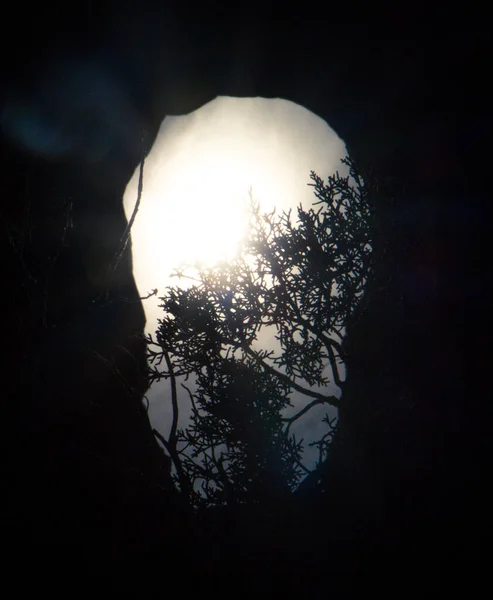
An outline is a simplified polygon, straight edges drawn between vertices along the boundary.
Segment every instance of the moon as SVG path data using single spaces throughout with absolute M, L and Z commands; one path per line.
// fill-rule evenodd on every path
M 264 211 L 296 209 L 299 204 L 310 206 L 314 198 L 308 183 L 311 169 L 324 178 L 338 170 L 342 173 L 340 159 L 347 153 L 344 143 L 325 121 L 301 106 L 286 100 L 276 99 L 219 97 L 190 114 L 177 117 L 167 117 L 163 122 L 153 147 L 145 162 L 141 202 L 131 232 L 134 276 L 141 296 L 146 296 L 151 289 L 163 289 L 177 280 L 170 279 L 171 272 L 185 263 L 212 266 L 216 261 L 234 259 L 246 230 L 250 190 Z M 137 198 L 138 168 L 127 187 L 124 196 L 124 207 L 127 220 L 131 217 Z M 158 317 L 157 302 L 146 302 L 147 332 L 154 332 Z
M 339 160 L 347 155 L 345 144 L 326 122 L 303 107 L 289 101 L 280 99 L 218 97 L 190 114 L 176 117 L 165 117 L 153 147 L 145 160 L 141 201 L 131 232 L 134 276 L 141 298 L 156 288 L 161 293 L 144 301 L 146 316 L 146 333 L 155 334 L 160 313 L 158 296 L 163 295 L 166 286 L 180 284 L 184 280 L 170 279 L 172 272 L 183 264 L 211 266 L 216 262 L 233 259 L 239 249 L 248 223 L 249 189 L 263 212 L 294 210 L 301 204 L 306 209 L 315 201 L 310 183 L 311 169 L 324 179 L 337 171 L 347 176 L 347 169 Z M 149 414 L 154 426 L 166 433 L 171 419 L 169 393 L 160 382 L 152 386 L 148 394 L 150 405 Z M 128 221 L 133 213 L 137 197 L 139 170 L 137 168 L 124 194 L 124 208 Z M 313 412 L 305 425 L 314 439 L 322 431 L 319 423 L 321 416 Z M 186 409 L 180 411 L 180 427 L 187 418 Z

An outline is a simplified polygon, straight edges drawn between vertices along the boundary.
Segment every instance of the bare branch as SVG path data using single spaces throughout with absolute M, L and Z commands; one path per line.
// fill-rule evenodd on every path
M 338 408 L 340 404 L 338 397 L 334 396 L 326 396 L 298 384 L 288 376 L 274 368 L 265 362 L 259 354 L 249 346 L 240 344 L 231 340 L 224 340 L 226 343 L 241 349 L 250 356 L 269 373 L 285 383 L 290 387 L 303 394 L 317 399 L 318 403 L 326 403 Z
M 130 233 L 138 211 L 140 206 L 143 189 L 143 178 L 145 159 L 145 153 L 143 148 L 139 171 L 138 191 L 136 203 L 130 219 L 120 241 L 120 246 L 116 253 L 114 261 L 109 270 L 107 285 L 106 300 L 108 300 L 112 279 L 117 268 L 121 261 L 127 247 L 130 237 Z
M 300 411 L 291 417 L 286 417 L 281 420 L 288 423 L 287 430 L 286 428 L 286 433 L 288 433 L 290 428 L 292 424 L 302 416 L 311 410 L 314 406 L 326 404 L 332 404 L 324 397 L 313 401 L 307 405 L 303 407 Z
M 152 431 L 154 436 L 158 438 L 168 452 L 172 461 L 177 471 L 182 493 L 186 500 L 187 504 L 189 504 L 191 499 L 191 486 L 188 477 L 184 471 L 183 466 L 177 451 L 162 435 L 159 431 L 154 428 Z
M 171 391 L 171 395 L 173 414 L 172 423 L 170 431 L 169 440 L 170 446 L 171 444 L 176 452 L 176 434 L 179 414 L 176 383 L 176 378 L 174 374 L 173 367 L 171 360 L 167 351 L 163 351 L 164 356 L 168 369 L 170 379 Z

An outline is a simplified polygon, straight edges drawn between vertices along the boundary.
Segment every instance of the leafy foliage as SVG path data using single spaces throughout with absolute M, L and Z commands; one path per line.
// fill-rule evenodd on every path
M 192 504 L 264 503 L 278 499 L 294 490 L 307 469 L 301 462 L 303 443 L 290 432 L 291 425 L 317 405 L 339 406 L 339 398 L 327 393 L 329 365 L 334 384 L 343 388 L 339 370 L 343 329 L 363 293 L 371 259 L 370 210 L 366 187 L 350 158 L 341 161 L 349 167 L 349 176 L 343 177 L 337 173 L 325 183 L 312 171 L 310 176 L 316 199 L 309 211 L 298 206 L 295 223 L 290 212 L 263 214 L 251 195 L 251 226 L 240 253 L 234 261 L 209 268 L 194 267 L 176 274 L 192 283 L 189 287 L 169 287 L 161 299 L 163 314 L 155 339 L 149 336 L 149 356 L 151 360 L 151 380 L 170 379 L 174 415 L 169 440 L 159 436 L 175 464 L 177 482 Z M 191 425 L 185 430 L 178 430 L 178 379 L 193 380 L 187 385 L 182 381 L 181 389 L 192 405 Z M 316 443 L 323 461 L 335 423 L 325 416 L 328 432 Z M 308 400 L 302 409 L 287 418 L 286 412 L 293 405 L 290 398 L 296 391 Z M 258 348 L 261 330 L 273 332 L 276 349 Z

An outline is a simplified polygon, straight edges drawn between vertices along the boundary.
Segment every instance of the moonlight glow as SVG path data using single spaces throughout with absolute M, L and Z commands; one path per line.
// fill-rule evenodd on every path
M 237 252 L 239 242 L 245 233 L 246 220 L 247 194 L 239 188 L 238 183 L 241 178 L 241 162 L 237 159 L 221 155 L 220 148 L 215 149 L 216 143 L 211 139 L 210 148 L 195 159 L 192 164 L 170 165 L 166 185 L 160 202 L 155 198 L 155 215 L 141 225 L 147 229 L 147 238 L 145 244 L 149 266 L 155 271 L 155 277 L 160 279 L 168 274 L 160 272 L 160 265 L 165 251 L 170 253 L 177 267 L 183 262 L 211 265 L 218 261 L 231 259 Z M 166 223 L 173 223 L 172 227 L 166 227 Z
M 158 297 L 152 297 L 143 302 L 146 313 L 146 333 L 155 334 L 161 313 L 159 297 L 168 285 L 186 285 L 184 280 L 170 279 L 170 274 L 184 264 L 211 265 L 234 257 L 248 225 L 249 189 L 263 212 L 293 210 L 301 203 L 307 209 L 314 201 L 313 188 L 309 187 L 311 169 L 324 178 L 338 170 L 342 174 L 348 174 L 339 161 L 347 153 L 344 143 L 324 121 L 306 109 L 291 102 L 277 99 L 219 97 L 189 115 L 165 118 L 152 149 L 145 162 L 141 203 L 131 232 L 134 275 L 141 297 L 147 296 L 151 290 L 158 288 Z M 172 419 L 168 385 L 160 383 L 151 387 L 147 395 L 150 402 L 149 412 L 152 423 L 159 430 L 166 432 Z M 325 433 L 321 412 L 314 409 L 305 423 L 301 437 L 308 441 Z M 136 203 L 139 168 L 125 190 L 124 204 L 126 216 L 130 219 Z M 266 348 L 275 344 L 272 332 L 265 331 L 258 339 L 259 346 Z M 187 402 L 180 406 L 180 426 L 186 426 L 189 416 Z M 296 392 L 292 397 L 295 408 L 298 401 Z M 311 453 L 307 448 L 305 457 L 309 462 Z
M 189 115 L 165 118 L 145 165 L 143 193 L 139 210 L 132 229 L 132 248 L 135 279 L 141 296 L 177 281 L 169 279 L 170 274 L 183 263 L 199 263 L 207 265 L 233 257 L 246 230 L 250 188 L 263 211 L 293 209 L 301 202 L 305 207 L 313 202 L 312 188 L 307 186 L 310 169 L 325 177 L 341 167 L 339 159 L 346 154 L 344 144 L 322 119 L 294 103 L 276 99 L 220 97 Z M 131 216 L 136 202 L 138 177 L 138 168 L 126 189 L 124 203 L 127 220 Z M 148 332 L 154 333 L 159 313 L 157 299 L 145 302 Z

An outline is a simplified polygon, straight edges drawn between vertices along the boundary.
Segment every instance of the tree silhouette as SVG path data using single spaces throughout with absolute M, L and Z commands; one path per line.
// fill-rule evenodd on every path
M 326 389 L 331 382 L 343 389 L 344 383 L 338 370 L 343 359 L 341 345 L 347 320 L 357 305 L 371 270 L 371 214 L 367 186 L 350 158 L 341 161 L 349 168 L 349 176 L 333 175 L 325 182 L 312 171 L 310 176 L 316 200 L 308 211 L 298 206 L 296 222 L 290 212 L 263 214 L 250 189 L 251 217 L 249 232 L 236 259 L 207 268 L 189 266 L 176 272 L 176 277 L 188 280 L 188 287 L 170 286 L 160 300 L 164 315 L 155 336 L 147 337 L 151 381 L 170 380 L 173 418 L 168 439 L 155 431 L 172 459 L 176 471 L 175 480 L 189 503 L 195 506 L 274 503 L 293 492 L 309 469 L 302 463 L 303 443 L 291 431 L 291 426 L 317 405 L 339 407 L 341 400 Z M 319 463 L 325 459 L 336 424 L 326 413 L 327 432 L 313 444 L 319 451 Z M 192 402 L 191 424 L 185 429 L 178 429 L 179 402 Z M 258 347 L 261 331 L 273 333 L 275 349 Z M 307 400 L 304 407 L 288 415 L 295 391 Z

